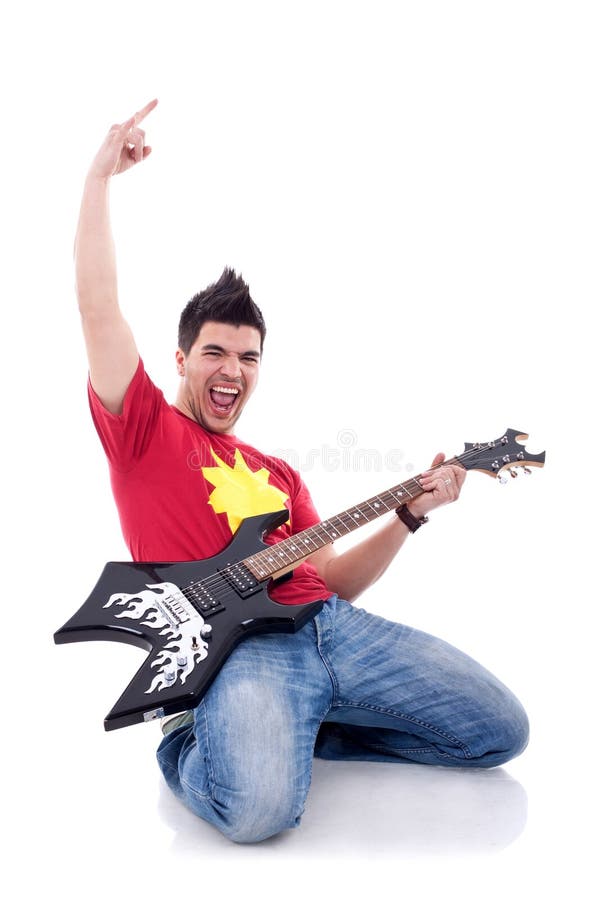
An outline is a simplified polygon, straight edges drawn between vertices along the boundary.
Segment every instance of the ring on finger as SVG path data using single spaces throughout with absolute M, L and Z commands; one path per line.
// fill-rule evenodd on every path
M 445 485 L 450 485 L 452 480 L 449 478 L 446 479 L 445 479 L 443 483 Z

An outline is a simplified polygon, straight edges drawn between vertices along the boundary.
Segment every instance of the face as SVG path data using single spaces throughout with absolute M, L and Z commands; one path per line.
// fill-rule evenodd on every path
M 246 403 L 257 384 L 260 360 L 260 333 L 256 328 L 244 325 L 236 326 L 215 322 L 206 322 L 202 327 L 194 344 L 186 357 L 180 349 L 176 354 L 179 373 L 183 380 L 178 393 L 177 407 L 211 432 L 231 433 Z

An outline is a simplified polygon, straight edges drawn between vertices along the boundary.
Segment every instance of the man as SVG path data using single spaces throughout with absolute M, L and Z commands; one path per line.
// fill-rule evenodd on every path
M 309 785 L 313 756 L 466 766 L 498 766 L 522 751 L 527 741 L 527 718 L 517 699 L 484 668 L 448 644 L 413 629 L 371 615 L 350 603 L 383 573 L 408 536 L 434 508 L 457 499 L 466 473 L 460 466 L 444 465 L 441 453 L 421 480 L 425 492 L 407 504 L 378 532 L 340 555 L 328 544 L 271 593 L 282 604 L 326 600 L 322 612 L 295 635 L 268 634 L 247 639 L 232 653 L 197 709 L 165 723 L 157 760 L 170 787 L 191 809 L 237 842 L 259 841 L 299 823 Z M 77 291 L 89 361 L 91 411 L 110 464 L 111 479 L 125 537 L 135 560 L 188 560 L 212 556 L 227 546 L 243 517 L 287 507 L 291 519 L 269 538 L 274 542 L 316 524 L 320 520 L 302 478 L 284 462 L 267 456 L 236 437 L 236 424 L 257 383 L 265 332 L 264 321 L 243 280 L 227 268 L 218 281 L 192 299 L 181 316 L 176 364 L 181 379 L 175 404 L 171 407 L 146 374 L 130 330 L 118 306 L 116 269 L 108 209 L 109 179 L 146 159 L 150 151 L 140 124 L 157 103 L 153 101 L 125 123 L 113 126 L 94 160 L 86 180 L 75 247 Z

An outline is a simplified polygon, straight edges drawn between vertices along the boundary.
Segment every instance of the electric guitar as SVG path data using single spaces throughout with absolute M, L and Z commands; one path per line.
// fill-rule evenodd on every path
M 56 644 L 90 640 L 116 640 L 149 649 L 149 655 L 106 718 L 103 726 L 107 731 L 196 707 L 233 649 L 246 636 L 264 632 L 296 632 L 320 611 L 323 601 L 294 605 L 277 604 L 267 594 L 270 582 L 288 576 L 296 566 L 320 548 L 410 501 L 424 492 L 416 476 L 305 530 L 269 546 L 261 538 L 288 520 L 288 509 L 245 518 L 228 546 L 220 554 L 201 561 L 179 562 L 108 562 L 91 594 L 75 615 L 53 635 Z M 546 452 L 530 455 L 519 441 L 529 436 L 509 428 L 502 437 L 489 443 L 465 444 L 465 452 L 439 465 L 458 464 L 468 470 L 475 469 L 504 480 L 530 465 L 543 467 Z

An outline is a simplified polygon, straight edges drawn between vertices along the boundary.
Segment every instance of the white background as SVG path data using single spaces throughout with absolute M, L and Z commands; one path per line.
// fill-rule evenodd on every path
M 64 898 L 171 889 L 187 895 L 259 886 L 269 897 L 314 892 L 328 875 L 349 896 L 380 889 L 471 898 L 564 889 L 589 897 L 592 889 L 592 829 L 585 816 L 597 810 L 596 577 L 595 557 L 597 328 L 591 323 L 598 297 L 598 26 L 595 3 L 573 2 L 190 2 L 21 3 L 3 18 L 0 54 L 2 85 L 2 303 L 4 438 L 4 815 L 12 836 L 10 858 L 22 885 L 59 891 Z M 153 757 L 158 735 L 154 724 L 103 734 L 102 719 L 141 661 L 140 650 L 113 644 L 52 645 L 52 634 L 86 597 L 106 559 L 127 558 L 85 395 L 86 365 L 74 297 L 71 252 L 83 177 L 104 132 L 156 95 L 161 102 L 145 123 L 152 156 L 112 186 L 121 301 L 149 371 L 171 400 L 177 388 L 173 356 L 179 314 L 186 301 L 230 264 L 246 277 L 269 325 L 260 387 L 238 427 L 238 435 L 268 451 L 293 452 L 324 518 L 426 467 L 437 449 L 456 454 L 464 441 L 496 439 L 507 426 L 527 430 L 531 451 L 547 450 L 547 466 L 501 488 L 482 475 L 471 473 L 459 504 L 438 511 L 361 603 L 371 610 L 437 633 L 478 658 L 512 687 L 531 714 L 532 738 L 527 753 L 500 771 L 463 773 L 406 766 L 319 764 L 301 829 L 256 847 L 233 846 L 173 802 L 162 787 Z M 384 463 L 390 449 L 403 461 L 400 475 Z M 361 464 L 363 450 L 381 454 L 379 467 Z

